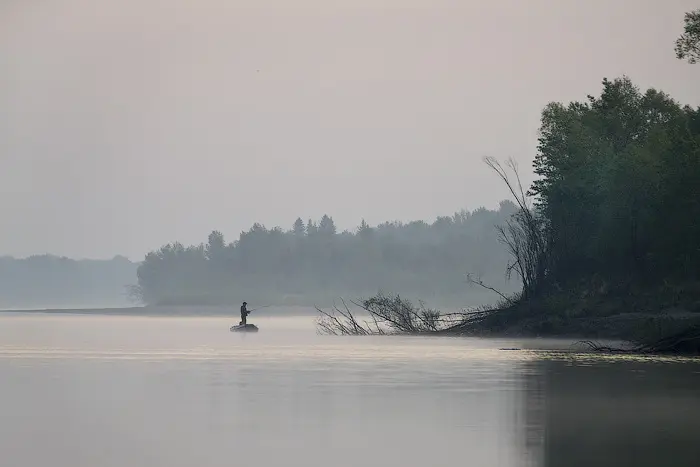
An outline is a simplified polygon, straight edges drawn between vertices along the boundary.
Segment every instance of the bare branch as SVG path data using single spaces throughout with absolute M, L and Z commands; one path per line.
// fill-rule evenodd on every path
M 509 303 L 513 303 L 511 298 L 510 298 L 494 288 L 485 284 L 481 279 L 476 279 L 472 278 L 471 274 L 466 274 L 468 283 L 474 284 L 487 290 L 489 290 L 497 294 Z
M 360 323 L 350 309 L 345 300 L 341 299 L 343 305 L 342 309 L 334 305 L 331 312 L 315 308 L 321 315 L 317 321 L 318 327 L 321 331 L 330 334 L 357 335 L 369 335 L 374 334 L 381 335 L 389 333 L 413 334 L 438 331 L 463 321 L 470 314 L 460 313 L 441 314 L 438 310 L 428 309 L 422 301 L 416 306 L 398 295 L 391 297 L 380 294 L 360 302 L 353 301 L 349 302 L 370 314 L 371 320 Z

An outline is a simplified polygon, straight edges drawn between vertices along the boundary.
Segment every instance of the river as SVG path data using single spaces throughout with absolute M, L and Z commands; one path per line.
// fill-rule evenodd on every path
M 258 317 L 250 320 L 261 328 L 257 335 L 228 332 L 236 318 L 91 316 L 66 314 L 0 313 L 0 453 L 3 467 L 72 467 L 365 466 L 486 466 L 615 466 L 700 466 L 700 361 L 694 359 L 611 356 L 553 350 L 568 347 L 561 342 L 425 337 L 344 337 L 316 335 L 313 317 Z

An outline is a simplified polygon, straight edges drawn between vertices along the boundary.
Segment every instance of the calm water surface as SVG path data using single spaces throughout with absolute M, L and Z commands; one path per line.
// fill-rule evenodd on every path
M 0 457 L 6 467 L 243 466 L 571 466 L 700 466 L 700 362 L 691 359 L 611 357 L 535 349 L 560 343 L 446 338 L 317 336 L 312 318 L 255 318 L 261 330 L 257 335 L 228 332 L 236 318 L 148 318 L 101 316 L 0 314 Z M 524 347 L 532 350 L 498 350 L 507 347 Z

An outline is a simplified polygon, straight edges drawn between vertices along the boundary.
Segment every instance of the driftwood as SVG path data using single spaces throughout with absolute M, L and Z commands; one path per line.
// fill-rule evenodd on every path
M 316 307 L 320 315 L 317 321 L 318 330 L 323 334 L 348 335 L 416 334 L 438 332 L 459 325 L 470 316 L 470 312 L 450 313 L 444 313 L 426 307 L 422 301 L 418 306 L 402 298 L 398 295 L 390 297 L 381 293 L 371 298 L 358 302 L 354 301 L 350 302 L 368 315 L 369 319 L 362 320 L 351 311 L 347 303 L 341 299 L 342 307 L 334 304 L 329 312 Z
M 660 338 L 641 339 L 634 343 L 628 348 L 618 348 L 601 345 L 589 340 L 581 341 L 582 344 L 587 345 L 592 351 L 608 352 L 613 353 L 617 352 L 645 354 L 700 354 L 700 325 L 695 325 L 683 330 Z
M 350 310 L 345 301 L 341 299 L 343 305 L 342 309 L 334 304 L 331 311 L 327 312 L 317 307 L 314 308 L 322 315 L 317 320 L 318 331 L 323 334 L 344 335 L 362 335 L 383 334 L 385 333 L 374 316 L 372 316 L 374 322 L 369 324 L 366 320 L 360 323 Z

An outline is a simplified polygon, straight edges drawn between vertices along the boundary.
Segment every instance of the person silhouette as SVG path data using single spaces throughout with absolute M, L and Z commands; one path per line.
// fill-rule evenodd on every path
M 247 302 L 243 301 L 241 308 L 240 306 L 241 320 L 240 325 L 245 326 L 246 326 L 247 322 L 247 315 L 251 312 L 247 310 Z

